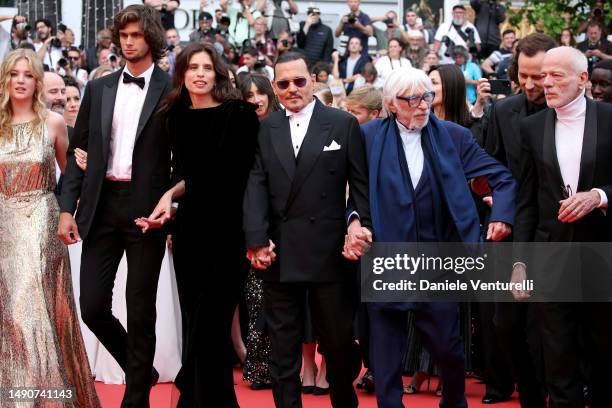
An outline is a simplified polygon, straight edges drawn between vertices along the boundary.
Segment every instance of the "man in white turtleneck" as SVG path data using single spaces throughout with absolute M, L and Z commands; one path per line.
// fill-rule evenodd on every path
M 586 58 L 574 48 L 558 47 L 547 51 L 542 64 L 542 80 L 548 109 L 523 119 L 520 124 L 522 145 L 520 167 L 518 204 L 514 239 L 518 242 L 612 242 L 612 220 L 607 212 L 608 200 L 612 193 L 612 106 L 585 98 L 585 89 L 588 79 Z M 589 386 L 591 408 L 608 407 L 609 370 L 612 363 L 612 303 L 608 302 L 612 289 L 608 259 L 599 261 L 591 256 L 577 259 L 577 265 L 567 271 L 581 283 L 583 303 L 532 303 L 535 329 L 541 342 L 544 378 L 552 407 L 581 407 L 585 405 L 584 386 Z M 514 264 L 513 278 L 529 272 L 521 262 Z M 517 292 L 513 295 L 519 300 L 528 299 L 529 293 Z M 582 373 L 583 364 L 591 369 L 585 379 Z M 554 268 L 551 273 L 565 273 Z

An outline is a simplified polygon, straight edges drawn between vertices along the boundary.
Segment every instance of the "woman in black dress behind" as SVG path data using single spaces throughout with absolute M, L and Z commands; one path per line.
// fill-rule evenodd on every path
M 210 391 L 214 392 L 218 407 L 238 407 L 233 385 L 231 326 L 233 313 L 240 293 L 240 273 L 248 268 L 242 230 L 242 202 L 248 176 L 253 163 L 259 124 L 254 106 L 241 100 L 241 96 L 231 83 L 227 68 L 211 45 L 195 43 L 186 46 L 176 61 L 173 89 L 161 109 L 167 113 L 169 130 L 174 140 L 174 161 L 182 180 L 164 195 L 149 218 L 135 220 L 144 232 L 149 228 L 159 227 L 171 218 L 172 202 L 180 198 L 173 235 L 174 264 L 183 320 L 183 365 L 175 381 L 181 393 L 178 406 L 192 408 L 210 406 Z

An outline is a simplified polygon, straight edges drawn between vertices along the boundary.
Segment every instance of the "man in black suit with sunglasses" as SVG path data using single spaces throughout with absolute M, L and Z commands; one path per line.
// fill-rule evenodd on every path
M 303 54 L 288 52 L 279 57 L 275 67 L 275 90 L 285 109 L 272 114 L 261 124 L 255 161 L 246 190 L 244 204 L 244 226 L 249 258 L 264 282 L 264 309 L 271 341 L 270 369 L 273 382 L 273 393 L 276 406 L 284 408 L 301 408 L 300 368 L 306 298 L 310 309 L 320 351 L 327 363 L 327 377 L 332 406 L 345 408 L 357 407 L 358 402 L 352 383 L 358 375 L 361 367 L 358 347 L 353 340 L 353 320 L 357 303 L 354 289 L 356 269 L 342 255 L 345 239 L 358 252 L 371 241 L 367 162 L 360 128 L 355 118 L 345 112 L 327 107 L 313 97 L 313 80 L 308 71 L 307 63 Z M 346 215 L 346 185 L 359 217 L 353 217 L 347 229 Z

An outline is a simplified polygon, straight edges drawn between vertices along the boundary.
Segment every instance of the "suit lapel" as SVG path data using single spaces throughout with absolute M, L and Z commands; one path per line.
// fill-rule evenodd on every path
M 597 108 L 596 103 L 587 98 L 585 121 L 585 125 L 581 156 L 579 178 L 577 191 L 584 191 L 589 190 L 593 185 L 597 148 Z
M 315 105 L 308 129 L 303 142 L 300 148 L 295 175 L 292 184 L 286 207 L 289 207 L 305 181 L 322 152 L 328 137 L 331 125 L 318 117 L 322 112 L 322 105 L 317 99 Z
M 509 122 L 512 133 L 508 133 L 511 135 L 516 135 L 517 138 L 516 143 L 506 143 L 506 150 L 512 150 L 513 157 L 520 157 L 520 119 L 526 117 L 526 100 L 524 96 L 520 97 L 522 98 L 517 98 L 521 101 L 512 108 Z
M 102 91 L 101 116 L 101 128 L 102 136 L 103 156 L 106 161 L 108 159 L 108 150 L 109 152 L 114 108 L 118 86 L 118 82 L 122 72 L 122 70 L 116 71 L 116 73 L 109 75 L 108 79 L 105 84 Z
M 296 169 L 296 163 L 294 151 L 292 145 L 290 127 L 288 118 L 283 111 L 281 116 L 275 123 L 271 125 L 271 143 L 276 154 L 280 161 L 282 166 L 290 180 L 293 180 Z
M 561 186 L 564 186 L 564 181 L 561 175 L 556 148 L 555 128 L 556 116 L 554 109 L 548 109 L 545 116 L 544 131 L 544 136 L 542 140 L 543 146 L 543 160 L 547 168 L 551 169 L 552 173 L 549 172 L 549 177 L 554 190 L 555 187 L 561 194 Z
M 163 77 L 164 74 L 162 70 L 155 65 L 152 75 L 139 120 L 135 141 L 137 142 L 145 126 L 158 103 L 166 84 Z

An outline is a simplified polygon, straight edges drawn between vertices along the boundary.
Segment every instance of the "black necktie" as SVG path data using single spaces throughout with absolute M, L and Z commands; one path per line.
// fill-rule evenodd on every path
M 134 77 L 125 72 L 123 74 L 123 83 L 127 84 L 131 83 L 135 83 L 137 85 L 142 89 L 144 88 L 145 84 L 145 78 L 141 77 Z

